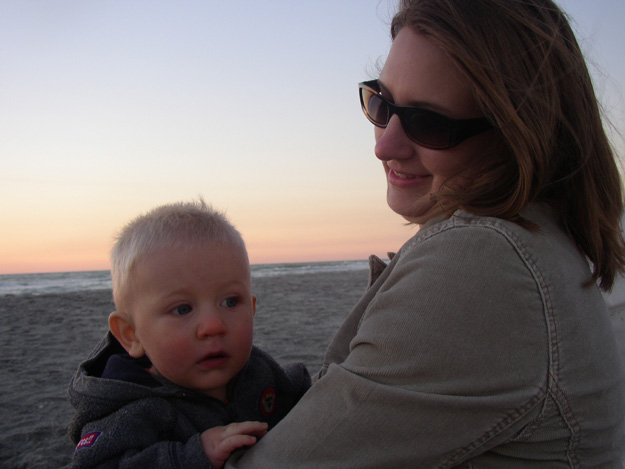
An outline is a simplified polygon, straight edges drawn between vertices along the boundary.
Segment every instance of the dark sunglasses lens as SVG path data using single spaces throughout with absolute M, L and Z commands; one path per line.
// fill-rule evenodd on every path
M 368 90 L 362 89 L 362 96 L 366 111 L 370 119 L 376 124 L 384 127 L 388 124 L 389 116 L 389 111 L 388 107 L 384 101 L 374 93 Z
M 453 125 L 449 119 L 435 112 L 419 108 L 401 107 L 394 107 L 394 111 L 400 118 L 403 129 L 407 136 L 416 142 L 424 146 L 435 149 L 445 149 L 453 145 Z M 384 128 L 388 125 L 392 113 L 390 105 L 373 90 L 363 86 L 360 91 L 363 109 L 369 120 L 377 126 Z
M 451 143 L 451 129 L 449 123 L 435 114 L 413 111 L 403 116 L 402 122 L 404 130 L 409 137 L 421 144 L 434 148 L 445 148 Z

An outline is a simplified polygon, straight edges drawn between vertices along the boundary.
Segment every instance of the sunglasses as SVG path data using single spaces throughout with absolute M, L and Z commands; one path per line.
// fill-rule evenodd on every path
M 371 123 L 380 128 L 386 128 L 392 116 L 397 115 L 400 120 L 403 130 L 410 139 L 424 147 L 437 150 L 451 148 L 459 144 L 466 139 L 490 129 L 493 127 L 486 118 L 458 119 L 453 119 L 433 111 L 413 106 L 399 106 L 389 101 L 381 95 L 380 87 L 377 80 L 359 83 L 360 100 L 363 112 Z

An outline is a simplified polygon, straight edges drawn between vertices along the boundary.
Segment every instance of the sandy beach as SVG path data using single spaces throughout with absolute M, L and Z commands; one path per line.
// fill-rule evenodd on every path
M 66 466 L 74 448 L 66 434 L 66 426 L 72 415 L 72 409 L 66 398 L 67 385 L 78 365 L 107 330 L 107 316 L 113 309 L 110 290 L 93 290 L 72 293 L 35 295 L 0 295 L 0 315 L 3 319 L 0 329 L 0 405 L 3 413 L 0 422 L 0 468 L 57 468 Z M 312 375 L 320 367 L 325 349 L 334 333 L 366 287 L 368 271 L 356 271 L 291 275 L 254 279 L 253 289 L 258 298 L 255 326 L 255 343 L 273 355 L 281 363 L 304 361 Z

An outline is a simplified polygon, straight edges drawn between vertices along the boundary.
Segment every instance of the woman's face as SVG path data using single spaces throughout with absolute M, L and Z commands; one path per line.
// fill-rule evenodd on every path
M 431 195 L 436 194 L 443 184 L 450 181 L 462 185 L 462 180 L 471 176 L 471 165 L 479 159 L 492 144 L 493 132 L 489 131 L 470 137 L 454 147 L 442 151 L 425 148 L 407 137 L 397 116 L 393 114 L 386 128 L 375 128 L 375 154 L 382 161 L 387 179 L 387 201 L 391 209 L 411 222 L 422 223 L 427 221 L 435 205 Z M 482 117 L 482 113 L 474 99 L 467 80 L 443 50 L 434 45 L 431 40 L 404 26 L 395 38 L 388 57 L 380 75 L 379 82 L 383 96 L 398 105 L 422 107 L 456 119 Z

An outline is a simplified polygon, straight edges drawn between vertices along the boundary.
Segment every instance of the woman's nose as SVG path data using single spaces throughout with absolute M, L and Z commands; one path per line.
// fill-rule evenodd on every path
M 198 337 L 203 338 L 222 335 L 225 334 L 227 328 L 220 314 L 214 311 L 203 311 L 199 318 L 199 322 L 197 326 L 197 333 Z
M 374 151 L 377 158 L 383 161 L 398 159 L 405 159 L 411 157 L 414 151 L 414 144 L 405 133 L 398 115 L 393 115 L 385 128 L 375 128 L 375 134 L 376 142 Z

